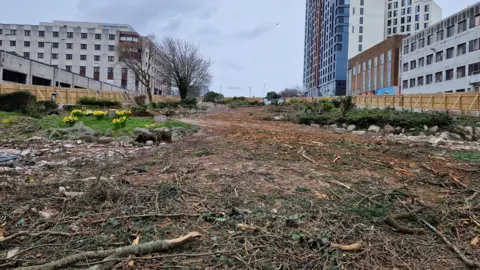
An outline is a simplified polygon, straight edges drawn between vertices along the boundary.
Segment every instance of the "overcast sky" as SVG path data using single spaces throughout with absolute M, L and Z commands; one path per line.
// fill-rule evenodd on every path
M 143 35 L 154 34 L 159 37 L 168 35 L 190 40 L 199 44 L 204 55 L 214 61 L 213 71 L 214 79 L 210 88 L 214 91 L 221 91 L 228 96 L 247 96 L 252 86 L 252 95 L 259 96 L 263 95 L 264 82 L 266 82 L 266 90 L 280 91 L 284 88 L 302 84 L 305 0 L 243 0 L 239 1 L 223 0 L 55 0 L 19 0 L 15 1 L 1 0 L 1 23 L 37 24 L 41 21 L 63 20 L 114 23 L 127 23 Z M 444 18 L 478 1 L 476 0 L 439 0 L 435 2 L 442 6 Z M 382 0 L 365 0 L 369 1 L 384 1 Z M 19 5 L 24 7 L 19 10 Z

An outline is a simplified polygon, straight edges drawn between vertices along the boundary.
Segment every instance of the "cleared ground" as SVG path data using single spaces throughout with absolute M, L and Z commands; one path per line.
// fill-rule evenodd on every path
M 264 121 L 266 112 L 263 108 L 248 108 L 226 113 L 213 114 L 182 120 L 202 127 L 201 131 L 174 144 L 122 154 L 124 158 L 115 162 L 85 162 L 69 170 L 53 168 L 36 176 L 36 182 L 0 187 L 0 216 L 4 216 L 3 230 L 7 236 L 19 231 L 61 231 L 75 234 L 66 236 L 48 235 L 37 237 L 21 237 L 0 243 L 0 268 L 12 268 L 21 264 L 41 264 L 83 251 L 105 249 L 130 245 L 138 235 L 141 243 L 161 239 L 170 239 L 195 231 L 203 236 L 174 250 L 156 255 L 161 257 L 136 260 L 133 267 L 140 269 L 174 268 L 189 269 L 466 269 L 466 265 L 439 236 L 424 226 L 418 219 L 422 219 L 435 227 L 471 260 L 480 261 L 480 251 L 470 243 L 480 233 L 480 161 L 478 153 L 459 153 L 424 145 L 391 143 L 380 138 L 332 134 L 321 130 L 286 122 Z M 400 224 L 424 234 L 408 234 L 397 231 L 385 223 L 386 217 L 420 207 L 424 210 L 409 219 L 397 220 Z M 22 206 L 57 209 L 61 214 L 47 222 L 28 211 L 20 218 L 10 213 Z M 83 197 L 64 199 L 56 195 L 59 186 L 69 186 L 72 190 L 86 192 Z M 345 251 L 329 246 L 330 243 L 345 244 L 361 243 L 361 249 Z M 17 261 L 5 260 L 6 252 L 15 247 L 24 252 L 14 257 Z M 95 265 L 99 260 L 84 260 L 77 263 L 77 268 Z M 128 259 L 116 261 L 116 268 L 127 268 Z M 93 176 L 95 180 L 79 181 Z M 101 177 L 114 180 L 101 182 Z

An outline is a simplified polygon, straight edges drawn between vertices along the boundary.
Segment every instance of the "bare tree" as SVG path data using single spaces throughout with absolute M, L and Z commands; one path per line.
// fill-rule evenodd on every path
M 173 86 L 177 87 L 182 100 L 186 99 L 189 93 L 194 90 L 207 85 L 211 82 L 212 76 L 210 72 L 210 68 L 213 63 L 209 60 L 203 58 L 200 53 L 199 48 L 197 45 L 184 40 L 170 37 L 165 37 L 158 45 L 160 53 L 159 69 L 163 78 L 170 78 Z
M 140 92 L 147 94 L 148 100 L 149 102 L 153 102 L 153 93 L 152 89 L 155 77 L 159 76 L 158 69 L 159 51 L 154 41 L 155 37 L 152 35 L 147 37 L 140 37 L 138 42 L 121 42 L 117 48 L 117 52 L 119 56 L 119 60 L 121 64 L 130 70 L 135 74 L 137 80 L 143 85 L 143 90 Z

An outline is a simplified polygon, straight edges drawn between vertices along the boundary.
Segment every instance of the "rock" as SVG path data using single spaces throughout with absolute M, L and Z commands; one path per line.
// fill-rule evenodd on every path
M 24 157 L 25 157 L 31 154 L 32 152 L 32 150 L 30 149 L 26 149 L 22 151 L 20 155 Z
M 114 117 L 115 119 L 116 114 L 116 110 L 110 109 L 109 109 L 107 113 L 108 115 L 108 117 L 111 121 Z
M 444 139 L 442 138 L 433 138 L 429 140 L 429 143 L 435 146 L 441 144 L 442 142 L 442 144 L 444 143 Z
M 84 128 L 85 126 L 83 122 L 79 121 L 78 123 L 77 121 L 71 129 L 74 130 L 79 130 Z
M 285 116 L 283 115 L 279 115 L 272 118 L 275 119 L 273 120 L 280 121 L 285 119 Z
M 343 123 L 342 126 L 343 128 L 347 128 L 348 127 L 346 123 Z
M 445 140 L 451 139 L 450 138 L 450 133 L 448 132 L 443 132 L 440 134 L 440 138 L 444 139 Z
M 38 213 L 39 215 L 46 220 L 48 220 L 58 215 L 59 213 L 60 212 L 54 209 L 46 209 L 42 211 L 39 211 Z
M 59 194 L 66 197 L 79 197 L 84 195 L 86 193 L 82 192 L 67 192 L 65 187 L 59 187 Z
M 145 142 L 149 140 L 155 141 L 156 140 L 155 136 L 149 129 L 143 128 L 135 128 L 133 131 L 136 136 L 136 137 L 135 141 L 140 142 Z
M 110 128 L 106 130 L 104 134 L 105 137 L 112 137 L 113 136 L 112 129 L 111 130 Z
M 321 241 L 322 245 L 325 246 L 329 245 L 330 241 L 328 238 L 322 238 Z
M 450 137 L 450 139 L 455 140 L 463 140 L 463 137 L 461 135 L 454 133 L 449 133 Z
M 147 141 L 146 141 L 145 145 L 147 146 L 151 146 L 155 143 L 153 141 L 149 140 Z
M 334 133 L 339 134 L 343 134 L 347 132 L 348 131 L 344 128 L 336 128 L 332 131 L 334 131 Z
M 73 148 L 76 146 L 72 144 L 64 144 L 66 145 L 62 145 L 66 148 Z
M 368 128 L 368 132 L 376 133 L 380 132 L 381 128 L 377 126 L 373 125 L 372 125 Z
M 334 125 L 331 125 L 328 127 L 333 129 L 338 127 L 338 125 L 336 124 L 332 124 Z
M 128 136 L 122 136 L 118 138 L 117 139 L 116 141 L 121 143 L 125 145 L 130 144 L 135 140 L 132 137 Z
M 418 135 L 418 137 L 426 137 L 426 134 L 424 132 L 420 132 Z
M 389 125 L 385 125 L 384 128 L 384 132 L 387 133 L 393 133 L 395 132 L 395 128 L 393 126 Z
M 434 126 L 430 128 L 429 131 L 432 132 L 437 132 L 439 128 L 438 126 Z
M 311 127 L 319 129 L 322 127 L 318 124 L 310 124 Z
M 457 126 L 455 131 L 458 133 L 465 135 L 468 135 L 473 136 L 473 128 L 470 126 Z
M 157 123 L 164 123 L 168 121 L 167 116 L 163 115 L 159 115 L 154 117 L 154 121 Z
M 479 137 L 480 139 L 480 127 L 475 127 L 475 133 L 478 139 Z
M 87 143 L 96 143 L 98 140 L 99 139 L 95 136 L 91 135 L 82 135 L 78 137 L 78 139 Z
M 111 145 L 115 147 L 117 147 L 121 146 L 121 143 L 119 141 L 115 140 L 116 141 L 112 141 L 109 145 Z
M 7 252 L 7 257 L 6 255 L 7 260 L 9 258 L 11 258 L 17 255 L 20 251 L 19 247 L 16 247 L 12 249 Z
M 158 128 L 154 130 L 155 135 L 156 133 L 157 141 L 167 142 L 171 142 L 171 139 L 172 133 L 170 129 L 165 127 L 166 128 Z
M 473 141 L 473 136 L 469 135 L 465 135 L 465 139 L 469 141 Z
M 107 137 L 103 136 L 104 137 L 100 137 L 98 140 L 98 143 L 101 144 L 108 144 L 112 142 L 115 139 L 111 137 Z
M 278 212 L 278 210 L 274 208 L 272 208 L 270 212 L 274 214 L 277 214 Z
M 347 127 L 347 131 L 349 132 L 353 132 L 352 131 L 356 130 L 356 126 L 354 125 L 350 125 Z
M 24 206 L 20 207 L 14 210 L 12 213 L 13 216 L 19 217 L 23 215 L 28 211 L 29 207 L 30 206 Z
M 429 131 L 429 127 L 426 125 L 424 125 L 423 128 L 425 132 Z
M 75 233 L 79 231 L 79 230 L 78 226 L 74 223 L 72 223 L 69 227 L 70 230 Z
M 82 144 L 82 140 L 77 140 L 76 143 L 79 144 L 77 145 Z
M 363 135 L 367 133 L 367 132 L 363 130 L 358 130 L 360 131 L 353 131 L 352 134 L 361 135 Z

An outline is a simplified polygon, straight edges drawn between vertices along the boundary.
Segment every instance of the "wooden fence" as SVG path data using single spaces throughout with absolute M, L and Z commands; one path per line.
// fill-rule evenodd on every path
M 50 100 L 53 92 L 57 90 L 57 103 L 62 104 L 75 104 L 80 98 L 87 97 L 91 97 L 101 99 L 105 99 L 118 101 L 124 104 L 133 104 L 135 94 L 133 93 L 117 91 L 109 91 L 105 90 L 99 91 L 86 89 L 72 88 L 66 88 L 43 86 L 16 84 L 0 84 L 0 94 L 10 93 L 20 91 L 28 91 L 35 95 L 38 100 Z M 154 95 L 154 102 L 167 102 L 180 101 L 179 97 Z
M 480 111 L 480 93 L 476 92 L 472 92 L 470 93 L 446 93 L 424 94 L 396 95 L 390 95 L 354 96 L 354 101 L 357 106 L 361 106 L 369 108 L 374 107 L 383 108 L 381 107 L 401 108 L 415 110 L 428 110 L 451 111 L 457 111 L 463 114 L 469 114 L 475 112 L 478 114 Z M 328 97 L 306 98 L 287 98 L 287 102 L 294 100 L 302 101 L 311 100 L 318 100 L 325 99 L 330 100 L 336 97 Z

